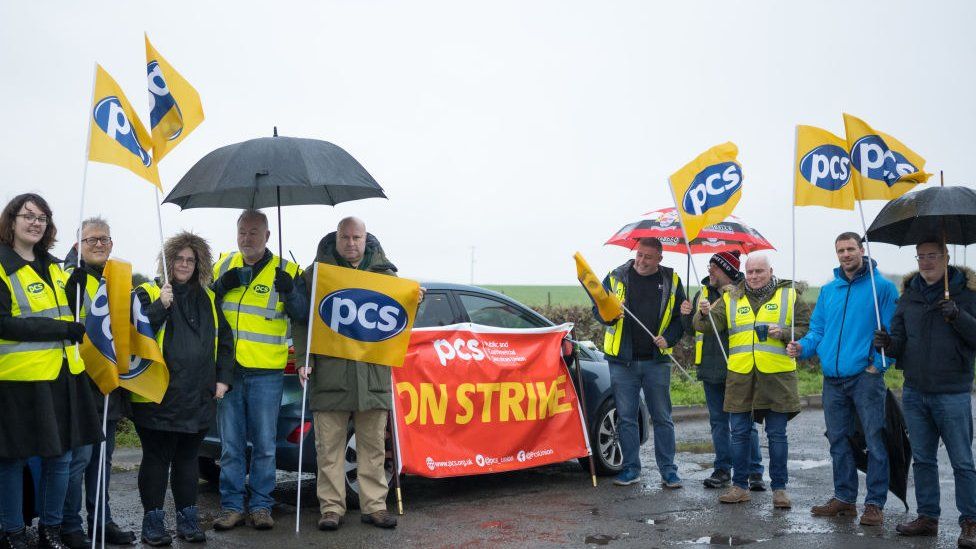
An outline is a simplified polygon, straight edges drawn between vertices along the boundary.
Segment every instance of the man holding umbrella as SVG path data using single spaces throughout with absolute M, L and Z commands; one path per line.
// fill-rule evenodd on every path
M 932 238 L 915 246 L 918 272 L 905 276 L 902 297 L 892 320 L 890 334 L 885 330 L 876 331 L 874 344 L 899 360 L 895 366 L 904 371 L 903 407 L 912 447 L 915 492 L 918 505 L 918 518 L 896 526 L 898 533 L 909 536 L 937 536 L 940 511 L 939 479 L 937 452 L 940 438 L 945 445 L 954 474 L 956 506 L 960 514 L 961 533 L 958 542 L 959 547 L 976 548 L 976 470 L 973 458 L 973 424 L 971 394 L 976 356 L 976 274 L 968 269 L 948 266 L 949 256 L 941 238 Z
M 881 526 L 888 489 L 889 463 L 884 437 L 885 405 L 886 391 L 883 374 L 888 365 L 869 343 L 877 326 L 873 303 L 876 298 L 881 320 L 887 326 L 894 311 L 898 297 L 895 285 L 881 276 L 874 262 L 865 259 L 860 235 L 846 231 L 835 239 L 835 250 L 840 266 L 834 269 L 834 279 L 822 288 L 810 320 L 809 331 L 800 341 L 790 342 L 787 350 L 790 357 L 806 359 L 818 354 L 823 375 L 823 409 L 833 466 L 834 493 L 830 500 L 811 509 L 812 515 L 826 517 L 855 515 L 858 486 L 857 471 L 850 438 L 854 434 L 851 419 L 855 414 L 860 420 L 866 442 L 868 459 L 864 511 L 860 519 L 861 525 Z M 872 269 L 878 292 L 873 290 L 868 269 Z
M 267 217 L 259 210 L 244 210 L 237 222 L 238 251 L 222 255 L 213 268 L 217 278 L 211 287 L 222 304 L 222 312 L 234 332 L 235 366 L 233 388 L 218 406 L 218 419 L 221 437 L 221 463 L 220 486 L 222 513 L 213 523 L 216 530 L 228 530 L 244 523 L 245 476 L 249 474 L 249 516 L 255 529 L 270 529 L 275 525 L 270 512 L 274 501 L 270 494 L 275 486 L 275 442 L 283 382 L 283 373 L 288 357 L 288 318 L 307 316 L 307 300 L 301 284 L 296 284 L 298 266 L 273 254 L 266 246 L 270 235 Z M 245 464 L 245 451 L 249 440 L 252 446 L 249 471 Z

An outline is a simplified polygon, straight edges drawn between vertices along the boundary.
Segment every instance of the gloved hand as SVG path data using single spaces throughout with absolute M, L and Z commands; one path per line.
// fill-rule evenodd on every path
M 288 294 L 294 290 L 294 280 L 286 271 L 280 270 L 276 270 L 274 285 L 276 291 L 280 294 Z
M 887 331 L 883 329 L 874 331 L 874 336 L 872 344 L 877 349 L 884 349 L 888 347 L 891 342 L 891 338 Z
M 235 289 L 241 285 L 239 274 L 239 268 L 235 267 L 227 271 L 219 277 L 218 281 L 225 292 Z
M 88 273 L 81 267 L 76 267 L 71 273 L 67 281 L 67 286 L 76 286 L 80 284 L 83 292 L 86 289 Z
M 86 332 L 84 325 L 78 322 L 70 321 L 64 321 L 66 325 L 66 339 L 74 343 L 81 343 Z
M 940 311 L 944 318 L 949 322 L 954 321 L 957 317 L 959 313 L 959 309 L 953 300 L 943 300 L 940 304 Z

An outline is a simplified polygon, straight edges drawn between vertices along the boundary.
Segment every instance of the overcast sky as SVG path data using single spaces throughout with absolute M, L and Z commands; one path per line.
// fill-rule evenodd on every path
M 159 164 L 166 192 L 210 149 L 272 133 L 333 141 L 354 155 L 384 188 L 390 200 L 373 199 L 336 206 L 287 207 L 283 213 L 285 247 L 304 265 L 312 259 L 317 241 L 345 215 L 361 216 L 406 277 L 468 283 L 474 246 L 474 283 L 574 284 L 573 251 L 581 251 L 600 274 L 625 261 L 632 252 L 603 244 L 617 229 L 646 211 L 672 205 L 665 178 L 707 147 L 729 140 L 738 144 L 744 174 L 743 195 L 736 212 L 780 249 L 772 256 L 776 275 L 790 277 L 793 139 L 795 123 L 813 124 L 843 135 L 842 112 L 849 112 L 899 139 L 928 160 L 927 171 L 945 170 L 947 184 L 973 184 L 976 58 L 976 3 L 931 1 L 727 2 L 457 1 L 174 2 L 0 1 L 0 163 L 3 167 L 2 201 L 27 190 L 42 193 L 52 204 L 61 237 L 54 253 L 64 255 L 78 222 L 93 63 L 102 63 L 149 122 L 143 34 L 200 91 L 207 120 Z M 152 269 L 159 246 L 152 187 L 120 167 L 90 163 L 84 214 L 102 214 L 112 223 L 116 254 L 144 273 Z M 856 213 L 805 207 L 797 211 L 798 278 L 822 284 L 834 266 L 833 237 L 844 230 L 862 230 Z M 235 249 L 235 210 L 185 210 L 164 204 L 161 217 L 166 234 L 187 228 L 207 237 L 217 252 Z M 913 269 L 912 250 L 877 244 L 873 251 L 886 273 Z M 867 202 L 864 211 L 869 225 L 883 203 Z M 666 264 L 685 266 L 685 257 L 667 253 Z M 701 270 L 708 256 L 695 256 Z

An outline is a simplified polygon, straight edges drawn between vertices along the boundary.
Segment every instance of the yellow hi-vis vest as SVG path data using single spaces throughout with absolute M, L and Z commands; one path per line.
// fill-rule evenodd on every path
M 87 273 L 86 282 L 82 299 L 82 305 L 79 312 L 79 317 L 83 323 L 88 311 L 90 310 L 94 296 L 100 285 L 100 280 L 89 273 Z M 75 265 L 70 265 L 64 270 L 70 275 L 77 268 Z
M 695 331 L 695 365 L 701 365 L 704 336 L 703 332 Z M 697 310 L 698 306 L 703 300 L 708 301 L 709 299 L 707 286 L 702 285 L 699 298 L 694 305 L 694 310 Z
M 787 288 L 779 288 L 768 301 L 759 307 L 759 313 L 755 314 L 746 296 L 735 299 L 731 297 L 731 292 L 726 292 L 723 297 L 727 313 L 727 325 L 729 332 L 729 346 L 728 367 L 729 371 L 744 374 L 751 372 L 754 366 L 762 373 L 776 373 L 792 371 L 796 369 L 795 361 L 787 355 L 785 342 L 768 336 L 766 341 L 760 342 L 755 331 L 756 324 L 778 325 L 781 329 L 788 330 L 791 325 L 792 313 L 796 297 L 794 290 Z
M 0 339 L 0 381 L 51 381 L 58 377 L 63 361 L 66 357 L 71 374 L 80 374 L 84 369 L 84 363 L 70 341 L 54 341 L 24 342 Z M 43 317 L 73 322 L 74 317 L 68 305 L 64 289 L 68 276 L 57 264 L 51 263 L 48 272 L 55 287 L 50 286 L 28 265 L 23 266 L 11 276 L 0 266 L 0 279 L 9 289 L 11 296 L 11 316 L 22 318 Z
M 219 326 L 215 302 L 216 298 L 214 292 L 208 288 L 204 287 L 210 302 L 214 325 L 214 360 L 216 361 L 218 341 Z M 141 284 L 137 287 L 145 291 L 149 297 L 151 303 L 157 301 L 161 293 L 161 288 L 153 282 L 146 282 Z M 162 355 L 164 352 L 164 342 L 166 327 L 165 322 L 155 335 L 156 341 Z M 146 403 L 151 402 L 150 400 L 130 391 L 130 401 L 138 403 Z
M 226 293 L 223 298 L 222 311 L 234 334 L 236 361 L 246 368 L 285 369 L 288 357 L 287 341 L 289 322 L 284 311 L 284 305 L 274 287 L 274 277 L 280 261 L 284 271 L 294 278 L 298 272 L 298 265 L 273 255 L 262 270 L 256 273 L 248 286 L 239 286 Z M 243 255 L 239 252 L 222 255 L 214 267 L 215 277 L 218 278 L 232 268 L 244 266 Z
M 613 326 L 608 326 L 605 331 L 604 348 L 604 353 L 610 356 L 618 356 L 623 332 L 623 325 L 626 315 L 616 321 Z M 670 293 L 659 327 L 658 335 L 664 333 L 671 322 L 672 312 L 676 296 L 676 290 L 679 284 L 679 278 L 676 272 L 672 272 L 672 277 Z M 626 289 L 623 281 L 618 279 L 611 273 L 609 278 L 610 284 L 610 292 L 616 295 L 620 302 L 626 305 Z M 660 350 L 661 354 L 668 355 L 673 352 L 673 347 Z M 631 329 L 643 329 L 635 323 Z

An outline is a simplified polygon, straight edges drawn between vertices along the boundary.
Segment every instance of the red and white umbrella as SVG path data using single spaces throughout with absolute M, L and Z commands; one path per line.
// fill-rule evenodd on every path
M 645 213 L 640 220 L 627 224 L 615 233 L 605 244 L 612 244 L 631 249 L 635 249 L 640 238 L 657 237 L 662 243 L 664 251 L 687 254 L 688 251 L 676 209 L 671 207 Z M 691 243 L 691 254 L 705 253 L 712 254 L 725 251 L 738 251 L 743 254 L 748 254 L 758 250 L 775 249 L 759 232 L 746 224 L 738 217 L 729 215 L 723 222 L 705 227 Z

